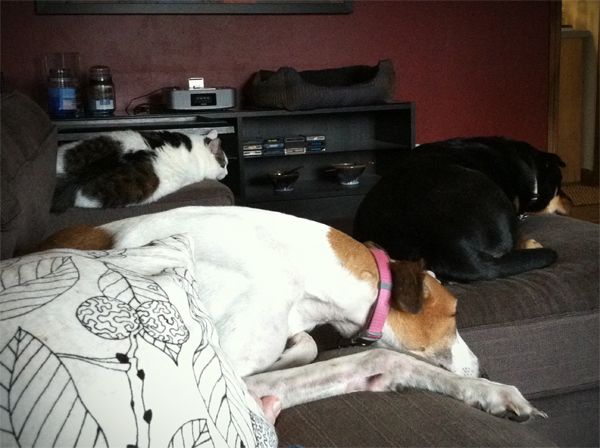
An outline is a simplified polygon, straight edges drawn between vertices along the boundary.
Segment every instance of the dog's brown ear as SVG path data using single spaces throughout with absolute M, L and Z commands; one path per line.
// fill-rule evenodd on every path
M 392 305 L 399 310 L 415 314 L 419 312 L 423 305 L 424 293 L 423 274 L 424 264 L 423 260 L 415 261 L 399 261 L 393 260 L 389 262 L 392 276 Z

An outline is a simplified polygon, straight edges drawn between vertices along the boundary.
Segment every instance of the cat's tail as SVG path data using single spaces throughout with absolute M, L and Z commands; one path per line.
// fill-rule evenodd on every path
M 51 212 L 58 213 L 64 212 L 69 208 L 74 206 L 77 192 L 79 188 L 78 182 L 68 176 L 64 177 L 58 177 L 52 201 Z
M 61 213 L 74 206 L 78 190 L 92 180 L 97 173 L 108 172 L 120 163 L 123 150 L 122 143 L 108 136 L 101 135 L 90 139 L 84 140 L 64 153 L 65 174 L 58 176 L 51 208 L 52 212 Z

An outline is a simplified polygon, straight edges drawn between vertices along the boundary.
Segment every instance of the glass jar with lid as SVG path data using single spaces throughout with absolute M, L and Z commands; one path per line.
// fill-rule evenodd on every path
M 110 70 L 110 67 L 98 65 L 90 67 L 88 77 L 87 104 L 87 111 L 90 116 L 109 116 L 113 114 L 115 110 L 115 91 Z
M 78 117 L 79 94 L 78 87 L 78 81 L 70 68 L 54 68 L 49 70 L 48 81 L 48 107 L 49 115 L 53 118 L 65 119 Z

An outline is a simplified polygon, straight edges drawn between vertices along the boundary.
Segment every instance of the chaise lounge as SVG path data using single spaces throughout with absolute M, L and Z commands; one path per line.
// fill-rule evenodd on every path
M 276 426 L 280 446 L 559 446 L 598 446 L 599 320 L 598 308 L 599 296 L 599 233 L 597 225 L 561 216 L 529 216 L 522 223 L 520 230 L 523 236 L 530 237 L 559 252 L 558 262 L 548 268 L 502 279 L 448 286 L 459 300 L 457 322 L 462 336 L 479 359 L 490 380 L 516 385 L 535 406 L 548 413 L 549 419 L 518 423 L 492 416 L 450 398 L 426 392 L 410 390 L 385 393 L 355 393 L 298 406 L 282 411 Z M 221 183 L 206 181 L 187 187 L 152 204 L 116 209 L 71 209 L 60 216 L 49 212 L 55 179 L 56 132 L 44 111 L 28 98 L 16 92 L 2 92 L 2 117 L 1 254 L 3 260 L 34 250 L 45 237 L 66 226 L 85 223 L 95 225 L 127 217 L 188 205 L 233 205 L 233 193 Z M 364 349 L 355 347 L 337 348 L 337 336 L 327 327 L 314 330 L 321 349 L 319 360 Z

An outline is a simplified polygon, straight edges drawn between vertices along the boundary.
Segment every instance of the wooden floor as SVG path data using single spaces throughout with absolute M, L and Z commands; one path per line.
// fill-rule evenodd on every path
M 600 223 L 599 212 L 599 208 L 598 204 L 594 205 L 587 205 L 575 206 L 572 208 L 570 216 L 579 219 L 596 223 Z
M 600 211 L 599 207 L 600 199 L 600 190 L 597 185 L 569 184 L 563 186 L 563 191 L 570 196 L 574 204 L 570 215 L 576 218 L 596 223 L 600 223 Z

